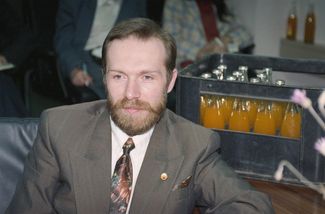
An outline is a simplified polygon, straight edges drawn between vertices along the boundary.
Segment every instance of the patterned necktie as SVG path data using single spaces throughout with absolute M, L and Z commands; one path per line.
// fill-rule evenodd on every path
M 126 212 L 130 198 L 131 191 L 132 185 L 132 178 L 133 176 L 131 159 L 129 154 L 131 150 L 135 148 L 134 142 L 133 142 L 132 138 L 129 138 L 123 146 L 123 153 L 116 163 L 114 172 L 112 178 L 111 204 L 110 213 L 126 213 Z

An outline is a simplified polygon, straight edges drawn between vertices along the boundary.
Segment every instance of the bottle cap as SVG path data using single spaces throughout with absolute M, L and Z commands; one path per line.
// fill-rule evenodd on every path
M 258 74 L 257 75 L 257 76 L 260 80 L 260 82 L 266 82 L 267 81 L 267 77 L 265 73 L 260 73 Z
M 203 73 L 202 72 L 201 77 L 207 79 L 212 77 L 211 73 Z
M 251 79 L 250 77 L 250 82 L 253 83 L 260 83 L 261 82 L 259 78 L 252 77 Z
M 212 72 L 218 80 L 223 80 L 223 71 L 222 71 L 218 69 L 214 69 Z
M 275 82 L 275 85 L 280 86 L 286 85 L 285 84 L 285 80 L 279 79 L 278 78 Z
M 231 81 L 236 81 L 236 77 L 235 77 L 232 75 L 228 76 L 227 76 L 226 80 Z
M 223 64 L 220 64 L 217 68 L 222 71 L 226 70 L 227 68 L 227 66 Z
M 248 70 L 248 66 L 239 66 L 238 69 L 240 71 L 247 71 Z
M 265 67 L 267 68 L 263 68 L 263 71 L 268 74 L 271 72 L 272 72 L 272 68 L 271 68 Z
M 220 75 L 224 73 L 222 71 L 218 69 L 215 69 L 211 72 L 216 75 Z

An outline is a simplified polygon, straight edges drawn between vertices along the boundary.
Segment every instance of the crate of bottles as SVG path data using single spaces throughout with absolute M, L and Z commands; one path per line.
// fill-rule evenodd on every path
M 273 180 L 273 176 L 281 160 L 287 160 L 307 178 L 315 182 L 325 182 L 325 158 L 316 152 L 313 145 L 319 137 L 324 136 L 323 132 L 309 112 L 289 100 L 295 88 L 306 90 L 307 95 L 313 102 L 317 110 L 317 99 L 323 89 L 319 87 L 294 86 L 286 85 L 285 81 L 272 78 L 272 73 L 278 71 L 294 74 L 299 73 L 305 73 L 313 75 L 325 74 L 325 62 L 318 60 L 304 60 L 266 57 L 259 56 L 226 54 L 222 55 L 217 54 L 206 58 L 199 62 L 191 65 L 180 71 L 177 86 L 176 112 L 186 118 L 194 122 L 217 131 L 221 137 L 221 157 L 242 176 L 266 180 Z M 285 172 L 283 182 L 298 183 L 297 179 L 289 172 Z

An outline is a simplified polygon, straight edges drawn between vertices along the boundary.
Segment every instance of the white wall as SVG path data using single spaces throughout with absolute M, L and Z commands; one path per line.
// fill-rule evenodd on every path
M 280 39 L 285 37 L 286 31 L 286 22 L 291 3 L 291 0 L 227 0 L 234 13 L 245 26 L 251 31 L 254 36 L 256 46 L 254 52 L 259 55 L 274 56 L 279 56 L 279 49 Z M 316 29 L 315 44 L 320 44 L 325 45 L 325 0 L 313 0 L 315 4 L 316 24 Z M 298 25 L 297 36 L 297 40 L 303 40 L 304 30 L 304 22 L 308 6 L 308 0 L 297 0 Z

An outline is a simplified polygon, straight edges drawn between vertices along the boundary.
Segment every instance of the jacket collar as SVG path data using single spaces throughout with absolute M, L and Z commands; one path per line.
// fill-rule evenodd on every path
M 85 214 L 88 213 L 101 213 L 105 210 L 108 210 L 110 200 L 109 196 L 110 190 L 111 176 L 111 130 L 109 120 L 109 115 L 107 110 L 98 112 L 90 118 L 92 124 L 90 129 L 85 131 L 84 136 L 86 136 L 77 151 L 70 152 L 70 157 L 72 169 L 73 185 L 75 194 L 77 213 Z
M 156 213 L 160 210 L 162 210 L 169 193 L 180 169 L 184 158 L 175 138 L 172 122 L 169 118 L 170 112 L 167 110 L 156 126 L 152 136 L 139 174 L 137 179 L 129 214 L 144 213 Z M 166 173 L 168 177 L 166 181 L 161 178 L 162 173 Z

